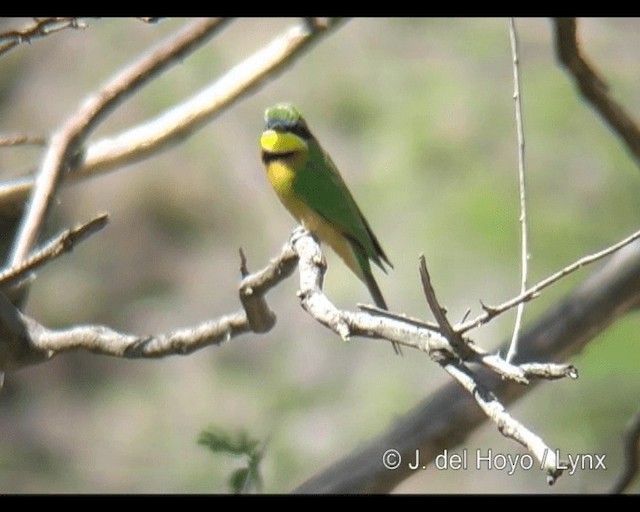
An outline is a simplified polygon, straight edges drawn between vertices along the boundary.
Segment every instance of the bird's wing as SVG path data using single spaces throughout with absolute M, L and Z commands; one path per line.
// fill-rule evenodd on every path
M 356 203 L 348 188 L 331 159 L 315 141 L 309 145 L 309 154 L 303 168 L 299 170 L 295 185 L 296 192 L 306 204 L 329 222 L 334 225 L 353 243 L 362 248 L 368 257 L 384 270 L 382 260 L 391 265 L 369 225 Z

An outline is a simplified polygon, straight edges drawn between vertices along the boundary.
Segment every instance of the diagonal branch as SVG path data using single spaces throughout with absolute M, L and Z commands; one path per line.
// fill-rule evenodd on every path
M 12 30 L 0 33 L 0 56 L 21 44 L 26 43 L 30 44 L 34 39 L 45 37 L 56 32 L 66 29 L 81 29 L 86 28 L 85 24 L 80 18 L 74 17 L 47 17 L 45 18 L 34 18 L 34 23 L 19 30 Z
M 290 65 L 307 50 L 342 24 L 343 19 L 330 18 L 325 24 L 316 24 L 311 29 L 307 23 L 295 26 L 276 38 L 201 91 L 182 103 L 154 118 L 112 137 L 101 140 L 87 147 L 82 164 L 71 173 L 64 176 L 65 181 L 73 182 L 115 169 L 153 155 L 175 143 L 181 142 L 242 98 L 252 93 Z M 28 178 L 0 185 L 0 209 L 18 210 L 34 183 Z
M 75 228 L 65 230 L 17 266 L 9 268 L 0 272 L 0 289 L 4 289 L 15 285 L 36 269 L 65 253 L 73 250 L 78 243 L 106 226 L 108 219 L 107 214 L 102 214 L 97 216 L 88 222 Z
M 577 23 L 575 18 L 554 18 L 555 42 L 557 58 L 567 69 L 574 79 L 583 96 L 602 117 L 605 121 L 624 142 L 626 147 L 635 158 L 636 164 L 640 165 L 640 128 L 636 122 L 609 94 L 607 84 L 595 68 L 581 52 L 577 38 Z
M 222 19 L 206 19 L 189 24 L 184 30 L 168 40 L 143 58 L 117 74 L 97 93 L 85 100 L 78 110 L 53 136 L 34 186 L 30 202 L 18 231 L 10 260 L 12 265 L 20 264 L 36 242 L 64 170 L 72 166 L 72 159 L 76 159 L 84 141 L 101 120 L 126 98 L 168 67 L 180 62 L 189 53 L 208 40 L 224 24 Z
M 496 316 L 505 312 L 515 307 L 522 302 L 531 300 L 537 296 L 543 290 L 564 277 L 577 270 L 585 266 L 595 262 L 631 244 L 640 238 L 640 231 L 637 231 L 624 239 L 598 252 L 583 257 L 569 265 L 540 281 L 523 293 L 497 306 L 488 306 L 483 304 L 484 313 L 472 320 L 468 321 L 455 327 L 457 331 L 463 333 L 486 323 Z
M 477 377 L 464 365 L 450 361 L 441 365 L 467 392 L 471 394 L 486 416 L 494 422 L 503 435 L 516 441 L 529 450 L 538 460 L 540 469 L 547 473 L 547 481 L 550 486 L 554 483 L 564 470 L 559 466 L 555 451 L 550 448 L 541 438 L 511 416 L 493 393 L 479 383 Z
M 79 325 L 64 329 L 49 329 L 20 311 L 0 292 L 0 372 L 14 371 L 25 366 L 44 362 L 59 354 L 77 350 L 88 350 L 98 354 L 129 358 L 159 358 L 174 355 L 185 355 L 211 345 L 218 345 L 240 335 L 250 332 L 265 332 L 275 324 L 275 318 L 266 305 L 264 295 L 277 284 L 290 276 L 299 258 L 288 242 L 283 247 L 279 256 L 271 260 L 266 267 L 252 274 L 244 274 L 238 290 L 245 309 L 203 322 L 197 325 L 155 335 L 140 335 L 119 332 L 103 325 Z M 104 221 L 104 216 L 98 218 L 75 231 L 75 237 L 85 236 Z M 270 323 L 265 326 L 255 319 L 270 317 Z M 259 308 L 265 308 L 266 313 Z
M 416 449 L 420 452 L 421 460 L 427 463 L 446 450 L 458 446 L 487 418 L 472 397 L 455 382 L 449 382 L 438 389 L 413 409 L 398 419 L 388 429 L 309 479 L 293 491 L 300 493 L 386 493 L 416 473 L 408 464 L 401 464 L 395 471 L 383 467 L 383 454 L 390 449 L 396 449 L 404 460 L 414 460 Z M 522 333 L 519 359 L 523 361 L 564 360 L 579 351 L 605 329 L 630 310 L 640 305 L 640 244 L 636 243 L 623 249 L 601 269 L 594 273 L 562 301 L 551 308 Z M 521 386 L 487 371 L 481 381 L 501 398 L 501 404 L 508 405 L 532 390 L 535 386 Z M 500 349 L 505 351 L 509 345 L 507 340 Z
M 484 413 L 497 425 L 500 432 L 505 436 L 518 442 L 528 449 L 540 462 L 540 466 L 547 474 L 547 478 L 550 485 L 562 474 L 562 470 L 558 468 L 558 462 L 553 451 L 542 439 L 512 417 L 497 398 L 464 363 L 473 345 L 465 342 L 461 335 L 450 325 L 446 316 L 445 309 L 440 305 L 432 285 L 424 256 L 420 257 L 420 274 L 426 299 L 433 314 L 440 326 L 440 330 L 450 343 L 455 353 L 440 352 L 436 354 L 430 354 L 435 361 L 467 391 L 471 394 Z M 518 374 L 513 375 L 509 359 L 503 361 L 495 355 L 491 360 L 494 364 L 482 358 L 478 358 L 479 362 L 483 363 L 497 374 L 507 375 L 515 381 L 525 384 L 530 383 L 525 377 Z M 570 366 L 560 371 L 560 377 L 572 375 L 577 376 Z M 510 373 L 503 373 L 506 368 Z
M 0 135 L 0 147 L 8 147 L 13 146 L 26 145 L 45 146 L 47 142 L 45 137 L 40 136 L 36 135 L 18 134 L 12 135 Z

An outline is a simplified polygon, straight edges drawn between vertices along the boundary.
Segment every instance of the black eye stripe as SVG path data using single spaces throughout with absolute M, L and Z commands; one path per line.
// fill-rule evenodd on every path
M 293 125 L 284 121 L 276 119 L 269 122 L 265 128 L 270 129 L 280 132 L 288 132 L 298 136 L 306 140 L 313 138 L 310 132 L 304 123 L 297 123 Z
M 307 125 L 296 124 L 290 129 L 291 133 L 292 133 L 301 137 L 306 140 L 311 138 L 311 134 L 306 126 Z

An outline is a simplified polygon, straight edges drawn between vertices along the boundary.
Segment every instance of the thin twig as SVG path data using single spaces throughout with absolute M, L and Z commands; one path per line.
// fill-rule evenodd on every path
M 156 49 L 120 72 L 95 94 L 84 101 L 78 110 L 53 136 L 34 186 L 30 203 L 20 225 L 10 259 L 12 266 L 21 263 L 37 240 L 42 225 L 54 197 L 63 172 L 73 158 L 77 156 L 84 140 L 103 118 L 127 97 L 170 66 L 181 62 L 184 57 L 208 40 L 224 24 L 222 19 L 206 19 L 191 23 L 182 31 L 168 40 Z
M 529 256 L 526 202 L 525 146 L 522 112 L 522 105 L 519 72 L 519 61 L 518 42 L 514 18 L 510 18 L 509 27 L 513 65 L 515 110 L 518 146 L 518 164 L 519 190 L 521 245 L 521 281 L 520 294 L 524 293 L 527 289 Z M 517 307 L 516 316 L 511 342 L 506 358 L 510 363 L 516 355 L 525 302 L 521 302 Z
M 484 312 L 474 319 L 456 326 L 456 330 L 461 333 L 480 326 L 484 324 L 496 316 L 505 312 L 523 302 L 529 301 L 535 297 L 544 289 L 566 276 L 582 267 L 595 262 L 619 250 L 625 246 L 640 238 L 640 230 L 631 235 L 601 251 L 584 257 L 565 267 L 559 271 L 540 281 L 523 293 L 497 306 L 491 306 L 483 305 Z
M 423 320 L 408 316 L 406 314 L 396 313 L 392 311 L 384 310 L 374 305 L 364 304 L 358 304 L 358 309 L 380 316 L 410 323 L 416 326 L 425 328 L 439 333 L 440 329 L 439 325 L 433 322 L 428 322 Z
M 65 230 L 17 266 L 9 268 L 0 272 L 0 288 L 7 288 L 16 284 L 36 269 L 65 253 L 74 249 L 83 240 L 105 227 L 108 221 L 108 214 L 100 214 L 86 223 L 74 228 Z
M 43 18 L 33 18 L 34 22 L 30 25 L 18 30 L 11 30 L 0 33 L 0 56 L 9 51 L 24 43 L 30 44 L 36 39 L 45 37 L 60 31 L 67 29 L 85 29 L 87 26 L 84 20 L 88 18 L 70 17 L 47 17 Z M 162 18 L 156 17 L 137 17 L 137 19 L 146 23 L 151 24 L 158 22 Z
M 577 373 L 571 365 L 552 365 L 545 363 L 530 363 L 520 366 L 511 364 L 511 362 L 502 358 L 499 354 L 491 354 L 480 348 L 471 340 L 464 338 L 460 331 L 451 326 L 445 314 L 445 310 L 439 302 L 432 284 L 424 255 L 420 255 L 420 261 L 419 270 L 424 293 L 430 308 L 439 324 L 435 331 L 441 333 L 450 345 L 451 349 L 447 351 L 453 353 L 462 361 L 480 364 L 505 378 L 521 384 L 528 384 L 531 377 L 551 379 L 568 377 L 577 378 Z
M 49 17 L 45 18 L 34 18 L 34 23 L 20 30 L 11 30 L 6 32 L 0 33 L 0 56 L 5 53 L 23 43 L 30 43 L 37 38 L 41 38 L 65 29 L 81 29 L 86 28 L 86 24 L 77 17 Z
M 471 353 L 469 347 L 460 332 L 456 331 L 449 321 L 446 315 L 446 310 L 440 304 L 436 296 L 436 294 L 431 282 L 431 278 L 426 263 L 426 259 L 423 254 L 419 256 L 419 272 L 424 294 L 430 309 L 439 327 L 441 333 L 451 344 L 456 354 L 462 359 L 466 359 Z
M 18 134 L 16 135 L 6 135 L 0 136 L 0 147 L 18 146 L 23 145 L 28 145 L 45 146 L 47 142 L 47 137 L 22 134 Z
M 431 282 L 431 278 L 426 265 L 426 259 L 424 255 L 420 255 L 419 260 L 419 271 L 424 294 L 430 309 L 439 327 L 442 334 L 448 339 L 457 337 L 457 334 L 448 320 L 445 309 L 440 305 Z

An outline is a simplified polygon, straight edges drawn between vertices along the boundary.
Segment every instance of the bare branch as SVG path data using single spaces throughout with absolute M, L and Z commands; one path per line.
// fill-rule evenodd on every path
M 531 452 L 539 462 L 539 467 L 546 472 L 549 485 L 553 484 L 562 473 L 562 469 L 558 469 L 558 462 L 555 451 L 550 448 L 541 438 L 532 432 L 508 414 L 504 407 L 488 389 L 478 383 L 477 378 L 463 365 L 449 361 L 442 365 L 447 372 L 471 394 L 484 413 L 497 425 L 501 434 L 518 442 Z
M 524 157 L 525 151 L 524 130 L 522 116 L 522 105 L 519 72 L 518 42 L 514 18 L 510 18 L 509 30 L 511 43 L 513 64 L 515 109 L 518 145 L 518 164 L 520 211 L 521 245 L 521 281 L 520 294 L 524 293 L 527 289 L 529 252 L 528 245 L 527 219 L 526 206 L 525 161 Z M 508 362 L 512 361 L 517 352 L 518 339 L 521 327 L 525 302 L 521 302 L 517 307 L 516 317 L 510 346 L 506 358 Z
M 45 37 L 56 32 L 66 29 L 83 29 L 87 27 L 81 19 L 76 17 L 48 17 L 44 18 L 34 18 L 34 23 L 20 30 L 13 30 L 0 33 L 0 56 L 5 53 L 23 43 L 31 43 L 34 39 Z
M 440 305 L 431 282 L 431 278 L 427 268 L 425 256 L 421 255 L 419 259 L 419 271 L 424 294 L 430 309 L 439 326 L 439 330 L 442 334 L 452 345 L 457 354 L 462 358 L 466 358 L 469 354 L 467 343 L 457 331 L 453 327 L 446 316 L 446 310 Z
M 168 67 L 179 62 L 189 53 L 208 40 L 223 24 L 221 19 L 207 19 L 189 24 L 186 29 L 170 39 L 143 58 L 116 75 L 96 94 L 86 99 L 79 109 L 53 136 L 34 187 L 30 203 L 21 223 L 10 260 L 13 265 L 20 264 L 36 241 L 63 172 L 77 156 L 84 140 L 103 118 L 128 96 Z
M 12 30 L 0 33 L 0 56 L 22 44 L 26 43 L 31 44 L 34 40 L 45 37 L 60 31 L 67 29 L 83 29 L 88 28 L 84 21 L 88 18 L 72 17 L 45 17 L 43 18 L 33 18 L 33 23 L 19 30 Z M 156 17 L 138 17 L 137 19 L 149 24 L 157 23 L 162 18 Z
M 569 365 L 550 365 L 546 363 L 528 363 L 524 365 L 515 365 L 504 359 L 498 354 L 491 354 L 480 348 L 471 340 L 465 338 L 459 330 L 451 326 L 445 314 L 445 308 L 440 305 L 432 285 L 424 256 L 421 255 L 419 270 L 426 299 L 432 312 L 440 323 L 435 330 L 432 326 L 413 320 L 408 320 L 414 325 L 426 328 L 442 334 L 450 345 L 450 351 L 454 353 L 456 357 L 465 362 L 480 364 L 505 378 L 521 384 L 529 384 L 530 377 L 551 379 L 568 377 L 577 378 L 577 373 L 574 368 Z
M 529 377 L 538 377 L 550 380 L 568 377 L 572 379 L 577 379 L 579 375 L 577 370 L 573 365 L 549 363 L 523 363 L 517 366 Z
M 98 354 L 129 358 L 159 358 L 174 355 L 186 355 L 210 345 L 218 345 L 247 332 L 265 332 L 275 324 L 275 318 L 264 301 L 264 296 L 268 291 L 290 275 L 295 267 L 297 256 L 289 242 L 283 247 L 279 256 L 271 260 L 265 268 L 253 274 L 244 275 L 239 289 L 241 300 L 248 310 L 233 313 L 189 327 L 162 334 L 144 336 L 119 332 L 103 325 L 81 325 L 59 330 L 49 329 L 23 314 L 0 292 L 0 372 L 13 371 L 27 365 L 41 363 L 61 353 L 77 350 L 88 350 Z M 107 220 L 102 216 L 75 230 L 71 236 L 76 241 L 99 227 Z M 261 306 L 267 312 L 268 326 L 255 319 L 265 316 L 264 312 L 255 313 Z M 258 330 L 253 330 L 255 324 Z
M 64 176 L 65 182 L 84 179 L 141 160 L 183 140 L 212 120 L 240 99 L 256 91 L 270 79 L 290 65 L 314 44 L 340 26 L 343 20 L 330 17 L 325 26 L 318 26 L 311 29 L 303 23 L 290 29 L 259 50 L 207 87 L 184 102 L 157 117 L 117 135 L 97 142 L 87 147 L 82 165 L 71 173 Z M 22 203 L 32 184 L 28 179 L 0 185 L 0 207 L 5 208 Z
M 413 461 L 417 449 L 423 464 L 427 464 L 446 449 L 450 450 L 461 444 L 487 417 L 472 397 L 455 382 L 449 382 L 432 393 L 419 405 L 395 421 L 390 427 L 297 487 L 293 492 L 318 494 L 363 493 L 387 493 L 407 478 L 417 473 L 409 464 L 403 463 L 393 470 L 383 467 L 383 454 L 393 448 L 403 460 Z M 593 274 L 569 296 L 540 317 L 530 328 L 523 331 L 518 359 L 524 361 L 562 361 L 579 351 L 590 341 L 628 311 L 640 305 L 640 243 L 624 248 L 602 268 Z M 508 405 L 532 390 L 536 385 L 523 386 L 504 379 L 493 371 L 482 375 L 482 383 L 499 397 L 503 405 Z M 564 370 L 572 377 L 572 367 L 568 366 Z M 505 342 L 500 350 L 506 351 L 509 342 Z M 554 365 L 549 365 L 549 371 L 556 372 Z
M 276 318 L 274 314 L 269 308 L 264 297 L 268 291 L 293 273 L 298 260 L 297 254 L 293 250 L 290 244 L 287 244 L 278 258 L 271 260 L 267 267 L 253 275 L 249 275 L 244 253 L 240 249 L 241 261 L 241 272 L 243 279 L 239 288 L 240 300 L 247 315 L 248 322 L 253 332 L 262 333 L 269 331 L 275 324 Z
M 300 276 L 300 288 L 299 295 L 302 307 L 315 319 L 333 331 L 346 341 L 355 335 L 370 338 L 382 339 L 414 348 L 427 353 L 435 360 L 439 362 L 439 354 L 453 355 L 462 361 L 480 364 L 507 379 L 523 384 L 528 384 L 531 377 L 552 379 L 568 377 L 577 378 L 577 373 L 571 365 L 551 365 L 547 363 L 529 363 L 522 367 L 511 364 L 503 359 L 497 354 L 490 354 L 478 347 L 470 340 L 464 339 L 449 323 L 436 297 L 432 286 L 424 257 L 420 257 L 420 275 L 431 310 L 441 323 L 437 328 L 419 321 L 383 311 L 379 315 L 377 308 L 365 307 L 372 314 L 338 310 L 322 291 L 322 282 L 325 269 L 324 259 L 318 244 L 310 234 L 302 228 L 297 228 L 293 233 L 291 239 L 292 248 L 297 253 Z
M 483 305 L 484 313 L 472 320 L 456 326 L 458 332 L 463 333 L 484 324 L 496 316 L 505 312 L 523 302 L 531 300 L 535 297 L 544 289 L 573 272 L 587 265 L 595 262 L 619 250 L 640 238 L 640 230 L 631 235 L 601 251 L 586 256 L 567 266 L 559 271 L 540 281 L 525 292 L 509 300 L 498 306 L 489 306 Z
M 290 65 L 309 48 L 340 25 L 340 20 L 332 19 L 324 29 L 310 29 L 302 25 L 293 27 L 240 63 L 210 85 L 179 105 L 155 118 L 111 138 L 99 141 L 88 148 L 84 167 L 71 177 L 75 180 L 137 161 L 159 151 L 174 143 L 179 142 L 225 111 L 243 97 L 256 91 L 270 79 Z
M 407 316 L 407 315 L 386 310 L 381 309 L 374 305 L 364 304 L 358 304 L 359 309 L 372 313 L 378 316 L 381 316 L 409 323 L 416 326 L 421 327 L 440 333 L 440 328 L 438 324 Z
M 57 236 L 40 249 L 30 256 L 17 266 L 1 271 L 0 272 L 0 289 L 5 289 L 16 284 L 36 269 L 65 253 L 73 250 L 78 243 L 105 227 L 108 220 L 108 214 L 101 214 L 86 223 L 74 228 L 66 230 Z
M 558 59 L 567 69 L 574 79 L 580 91 L 584 97 L 623 141 L 626 147 L 635 158 L 636 164 L 640 165 L 640 128 L 636 122 L 608 93 L 608 87 L 605 81 L 594 67 L 580 51 L 577 36 L 577 23 L 575 18 L 554 18 L 556 55 Z
M 299 259 L 300 290 L 298 294 L 303 308 L 316 320 L 335 332 L 346 342 L 353 336 L 387 340 L 392 343 L 398 343 L 428 353 L 433 350 L 446 349 L 446 340 L 436 333 L 404 321 L 365 313 L 340 310 L 335 307 L 322 291 L 322 282 L 326 267 L 320 247 L 313 237 L 305 229 L 297 228 L 292 235 L 291 240 L 292 246 Z
M 8 135 L 0 136 L 0 147 L 4 147 L 24 145 L 28 145 L 45 146 L 48 140 L 45 137 L 39 136 L 20 134 L 16 135 Z
M 500 432 L 505 436 L 515 440 L 524 446 L 540 461 L 540 466 L 546 471 L 549 484 L 553 484 L 562 471 L 558 467 L 555 454 L 543 441 L 540 437 L 534 434 L 523 425 L 511 417 L 495 396 L 486 388 L 462 361 L 474 360 L 483 364 L 488 368 L 503 376 L 522 384 L 528 384 L 527 372 L 510 364 L 509 360 L 503 360 L 497 355 L 487 355 L 466 340 L 453 328 L 446 317 L 445 309 L 440 305 L 432 285 L 424 256 L 420 257 L 420 274 L 426 298 L 430 308 L 440 326 L 440 330 L 450 343 L 454 352 L 441 351 L 437 354 L 430 354 L 434 360 L 470 393 L 487 416 L 497 425 Z M 546 374 L 535 365 L 528 368 L 528 373 L 535 371 L 538 377 Z M 565 368 L 556 374 L 563 377 L 572 374 Z

